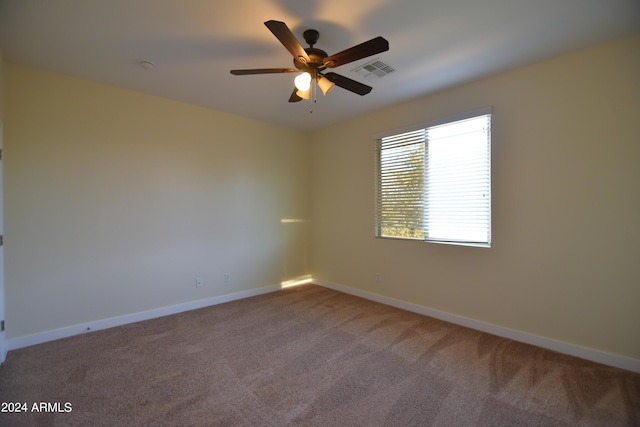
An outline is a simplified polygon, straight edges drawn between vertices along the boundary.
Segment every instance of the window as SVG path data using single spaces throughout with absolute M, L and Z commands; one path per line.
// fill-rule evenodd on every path
M 375 224 L 377 237 L 397 238 L 466 245 L 491 246 L 491 109 L 487 108 L 444 121 L 376 136 L 376 205 Z

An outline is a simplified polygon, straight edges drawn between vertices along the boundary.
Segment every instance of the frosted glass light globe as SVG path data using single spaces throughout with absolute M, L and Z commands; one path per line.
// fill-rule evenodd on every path
M 305 72 L 296 77 L 294 81 L 296 87 L 299 91 L 304 92 L 308 90 L 309 90 L 311 81 L 311 76 L 309 73 Z

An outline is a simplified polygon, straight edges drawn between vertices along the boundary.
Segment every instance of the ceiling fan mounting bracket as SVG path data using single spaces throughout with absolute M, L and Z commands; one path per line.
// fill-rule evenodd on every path
M 307 29 L 309 30 L 304 31 L 303 36 L 305 40 L 310 46 L 312 49 L 317 42 L 319 38 L 319 33 L 317 30 L 311 29 Z

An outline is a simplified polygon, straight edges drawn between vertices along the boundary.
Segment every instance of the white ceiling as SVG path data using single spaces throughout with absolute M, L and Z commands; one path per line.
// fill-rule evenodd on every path
M 0 0 L 0 44 L 5 60 L 118 86 L 304 130 L 315 130 L 380 108 L 499 72 L 640 31 L 640 0 L 366 0 L 125 0 Z M 292 67 L 291 55 L 262 23 L 270 19 L 284 21 L 305 48 L 302 31 L 313 27 L 321 33 L 316 46 L 331 55 L 377 36 L 384 36 L 390 42 L 390 50 L 374 57 L 347 64 L 331 70 L 374 87 L 372 93 L 362 97 L 337 87 L 325 97 L 320 94 L 310 115 L 310 102 L 288 103 L 295 74 L 232 76 L 229 69 Z M 351 70 L 377 56 L 396 71 L 380 79 L 366 80 Z M 140 60 L 149 60 L 157 66 L 151 70 L 142 69 Z

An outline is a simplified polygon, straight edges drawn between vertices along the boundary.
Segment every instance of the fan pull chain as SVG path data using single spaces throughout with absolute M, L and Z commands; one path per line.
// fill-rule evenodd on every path
M 310 97 L 309 95 L 310 103 L 310 108 L 309 113 L 312 114 L 313 112 L 313 105 L 316 101 L 317 85 L 315 82 L 317 81 L 317 78 L 313 80 L 310 89 Z

